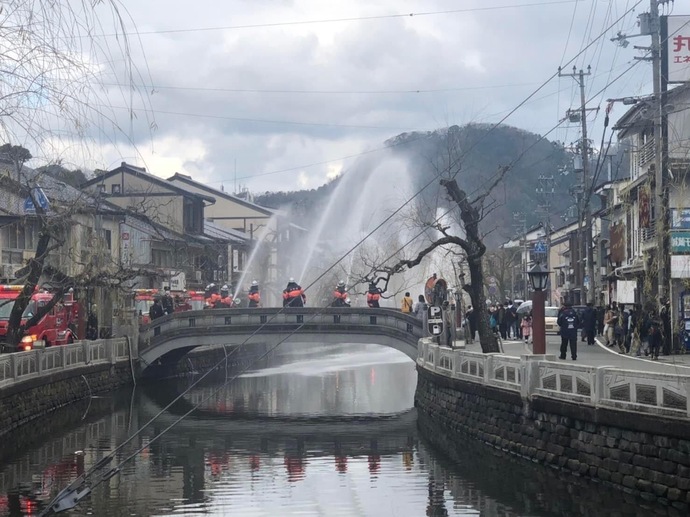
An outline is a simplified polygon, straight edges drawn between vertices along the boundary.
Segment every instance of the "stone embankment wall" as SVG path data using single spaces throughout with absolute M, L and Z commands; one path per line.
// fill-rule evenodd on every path
M 520 392 L 456 378 L 433 372 L 418 363 L 419 380 L 414 405 L 432 422 L 459 440 L 471 437 L 510 454 L 594 480 L 649 500 L 659 500 L 683 511 L 690 509 L 690 420 L 639 413 L 611 408 L 598 408 L 537 395 L 525 399 Z
M 84 365 L 25 378 L 21 381 L 5 387 L 0 387 L 0 437 L 33 420 L 74 402 L 96 395 L 105 393 L 132 383 L 132 375 L 129 361 L 119 361 L 115 364 L 102 364 Z
M 184 358 L 175 364 L 159 369 L 152 366 L 146 380 L 140 377 L 139 364 L 133 344 L 125 338 L 117 338 L 92 341 L 84 341 L 69 345 L 0 356 L 0 437 L 20 427 L 71 403 L 116 390 L 121 387 L 166 376 L 203 372 L 212 368 L 227 368 L 233 370 L 246 367 L 267 353 L 267 346 L 259 344 L 243 347 L 205 347 L 191 352 Z

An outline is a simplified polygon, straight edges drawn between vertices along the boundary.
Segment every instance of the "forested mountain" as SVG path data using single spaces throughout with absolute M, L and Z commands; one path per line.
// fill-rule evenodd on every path
M 537 191 L 540 176 L 554 176 L 554 193 L 550 199 L 552 207 L 551 223 L 559 227 L 566 209 L 575 204 L 569 190 L 578 179 L 572 172 L 572 155 L 559 143 L 550 141 L 535 134 L 510 126 L 493 127 L 485 124 L 469 124 L 464 126 L 454 126 L 430 132 L 403 133 L 385 142 L 392 157 L 405 160 L 413 176 L 413 186 L 417 191 L 431 180 L 447 177 L 449 169 L 460 170 L 456 177 L 460 186 L 472 197 L 483 192 L 494 180 L 501 165 L 510 167 L 504 178 L 494 189 L 486 204 L 490 208 L 482 225 L 489 245 L 497 245 L 515 235 L 514 212 L 524 213 L 530 226 L 542 220 L 538 208 L 543 199 Z M 256 197 L 257 203 L 274 208 L 292 205 L 292 213 L 296 223 L 309 229 L 318 219 L 317 213 L 324 205 L 337 184 L 337 180 L 317 189 L 306 191 L 267 193 Z M 428 206 L 434 206 L 439 193 L 438 182 L 434 182 L 422 195 L 422 201 Z M 369 156 L 366 161 L 355 163 L 353 167 L 372 164 Z

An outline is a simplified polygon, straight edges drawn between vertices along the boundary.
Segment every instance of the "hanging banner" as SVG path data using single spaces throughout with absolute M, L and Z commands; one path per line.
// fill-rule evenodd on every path
M 638 191 L 639 223 L 639 227 L 647 229 L 651 227 L 650 191 L 648 187 L 643 185 Z
M 678 83 L 690 81 L 690 16 L 686 15 L 661 16 L 662 30 L 661 34 L 662 38 L 661 51 L 662 49 L 662 61 L 667 69 L 667 79 L 669 83 Z
M 610 259 L 612 263 L 617 264 L 624 262 L 626 255 L 625 226 L 620 223 L 619 224 L 615 224 L 610 227 Z

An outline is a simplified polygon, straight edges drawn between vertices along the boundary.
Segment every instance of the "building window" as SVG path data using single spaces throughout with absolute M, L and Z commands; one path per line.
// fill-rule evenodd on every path
M 102 184 L 99 184 L 98 187 L 99 192 L 101 193 L 105 193 L 106 191 L 106 185 Z
M 170 251 L 157 249 L 152 249 L 151 254 L 152 264 L 159 267 L 172 267 L 172 255 Z
M 119 184 L 112 184 L 111 187 L 111 193 L 116 195 L 121 193 L 121 185 Z

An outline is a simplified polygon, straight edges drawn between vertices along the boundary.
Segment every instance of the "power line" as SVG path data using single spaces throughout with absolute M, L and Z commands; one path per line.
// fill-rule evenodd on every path
M 341 128 L 368 129 L 374 129 L 399 130 L 404 131 L 413 129 L 410 127 L 405 128 L 389 126 L 372 126 L 349 124 L 327 123 L 279 120 L 262 119 L 258 119 L 242 117 L 235 117 L 220 115 L 204 114 L 161 110 L 150 108 L 144 110 L 157 114 L 163 114 L 199 118 L 205 118 L 243 122 L 273 124 L 311 126 Z M 123 106 L 102 106 L 113 109 L 119 109 L 133 111 L 131 108 Z
M 378 15 L 312 20 L 291 21 L 281 22 L 223 26 L 201 27 L 185 29 L 167 29 L 114 33 L 108 33 L 96 35 L 89 35 L 89 37 L 118 37 L 130 35 L 142 36 L 147 35 L 181 33 L 204 32 L 259 28 L 264 28 L 331 23 L 337 23 L 359 21 L 367 21 L 387 19 L 431 16 L 511 9 L 517 8 L 540 7 L 555 5 L 576 3 L 583 0 L 557 0 L 553 1 L 483 7 L 446 10 Z
M 189 86 L 159 85 L 143 85 L 142 87 L 153 91 L 162 89 L 171 90 L 215 92 L 240 93 L 303 94 L 406 94 L 437 93 L 507 88 L 510 87 L 531 86 L 537 83 L 531 82 L 529 83 L 520 83 L 476 86 L 427 89 L 376 90 L 303 90 L 273 89 L 243 88 L 197 87 Z M 99 83 L 103 86 L 128 87 L 130 86 L 117 83 Z

